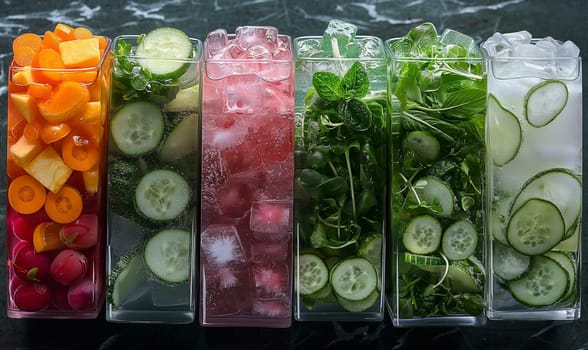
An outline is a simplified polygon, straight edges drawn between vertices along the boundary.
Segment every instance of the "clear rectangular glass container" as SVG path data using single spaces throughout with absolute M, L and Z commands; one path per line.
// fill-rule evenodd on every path
M 197 272 L 195 262 L 199 172 L 199 139 L 202 44 L 200 40 L 191 38 L 193 54 L 191 58 L 164 59 L 153 57 L 138 56 L 135 52 L 140 35 L 122 35 L 115 38 L 112 51 L 112 79 L 110 114 L 110 138 L 108 158 L 108 231 L 106 263 L 108 278 L 106 320 L 113 322 L 169 323 L 192 323 L 195 315 Z M 159 76 L 149 70 L 162 66 L 175 68 L 164 76 Z
M 488 158 L 487 166 L 488 230 L 489 262 L 488 317 L 494 320 L 574 320 L 580 318 L 581 284 L 582 144 L 582 62 L 580 57 L 543 58 L 539 57 L 488 57 L 488 93 L 487 130 Z
M 94 36 L 86 41 L 101 55 L 97 64 L 82 68 L 37 68 L 41 63 L 22 66 L 13 61 L 9 68 L 7 128 L 7 163 L 8 197 L 6 213 L 7 283 L 8 288 L 6 310 L 9 318 L 58 318 L 89 319 L 97 317 L 103 307 L 105 278 L 104 274 L 105 218 L 107 123 L 110 62 L 109 57 L 110 39 L 102 36 Z M 60 55 L 54 48 L 45 48 L 46 53 Z
M 236 29 L 235 34 L 228 34 L 223 28 L 209 33 L 205 42 L 205 66 L 202 85 L 202 154 L 200 252 L 200 325 L 210 327 L 226 326 L 283 328 L 291 326 L 292 280 L 292 228 L 294 104 L 294 75 L 291 42 L 290 36 L 278 34 L 277 28 L 269 27 L 244 26 Z
M 309 36 L 295 38 L 296 64 L 296 86 L 295 181 L 294 222 L 295 234 L 294 317 L 300 321 L 381 321 L 384 317 L 384 261 L 386 200 L 387 190 L 387 129 L 389 125 L 386 86 L 387 79 L 385 54 L 382 40 L 372 36 L 356 36 L 353 43 L 343 48 L 333 49 L 334 54 L 325 54 L 321 48 L 322 36 Z M 340 57 L 344 49 L 349 51 L 349 57 Z
M 429 326 L 479 326 L 485 324 L 486 252 L 484 221 L 485 158 L 486 150 L 484 138 L 486 81 L 484 58 L 446 58 L 441 48 L 437 58 L 427 54 L 417 57 L 404 53 L 401 39 L 388 39 L 386 43 L 388 62 L 388 82 L 391 110 L 390 145 L 390 202 L 389 229 L 386 296 L 388 310 L 395 326 L 402 327 Z

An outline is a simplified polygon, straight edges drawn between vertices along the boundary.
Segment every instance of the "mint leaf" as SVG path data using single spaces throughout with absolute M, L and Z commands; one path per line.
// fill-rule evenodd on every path
M 353 130 L 358 131 L 364 131 L 370 128 L 372 124 L 372 119 L 371 112 L 367 105 L 357 98 L 353 98 L 346 102 L 342 101 L 339 106 L 339 114 L 346 126 Z
M 441 106 L 445 113 L 458 119 L 467 120 L 471 118 L 475 115 L 484 111 L 486 107 L 486 91 L 482 89 L 477 89 L 473 88 L 473 89 L 462 90 L 449 93 L 446 97 Z
M 313 75 L 312 83 L 315 89 L 319 96 L 323 99 L 329 102 L 336 102 L 342 97 L 340 88 L 341 80 L 336 74 L 329 72 L 318 72 Z
M 355 62 L 351 67 L 346 73 L 343 78 L 341 82 L 340 89 L 345 97 L 350 97 L 361 98 L 367 95 L 369 88 L 369 80 L 367 72 L 364 66 L 359 62 Z

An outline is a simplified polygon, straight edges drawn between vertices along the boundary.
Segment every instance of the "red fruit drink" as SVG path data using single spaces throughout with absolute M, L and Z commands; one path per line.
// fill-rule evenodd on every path
M 235 34 L 228 35 L 222 28 L 208 34 L 205 44 L 206 65 L 202 83 L 202 97 L 201 244 L 200 325 L 207 326 L 289 327 L 291 321 L 293 156 L 294 79 L 290 37 L 279 34 L 275 27 L 237 27 Z
M 105 130 L 108 109 L 109 65 L 110 39 L 92 34 L 86 28 L 76 28 L 60 23 L 42 35 L 31 33 L 20 34 L 13 42 L 13 60 L 9 68 L 7 128 L 7 153 L 6 174 L 8 180 L 6 218 L 7 278 L 9 282 L 7 306 L 7 315 L 11 318 L 97 318 L 104 300 L 104 241 L 106 144 L 107 138 Z M 82 281 L 84 288 L 80 293 Z

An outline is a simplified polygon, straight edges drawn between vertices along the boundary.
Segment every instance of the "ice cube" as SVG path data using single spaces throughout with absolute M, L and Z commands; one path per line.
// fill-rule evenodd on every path
M 289 318 L 291 313 L 291 307 L 290 302 L 286 299 L 281 300 L 259 300 L 255 301 L 252 307 L 252 314 L 258 316 L 270 318 Z
M 482 43 L 481 47 L 486 53 L 490 57 L 507 57 L 512 56 L 513 47 L 506 37 L 500 33 L 495 33 L 483 43 Z
M 253 203 L 251 211 L 251 216 L 250 227 L 253 232 L 262 233 L 276 233 L 275 237 L 282 240 L 284 233 L 292 232 L 292 206 L 291 201 L 285 200 L 261 200 Z M 286 238 L 289 236 L 286 233 Z
M 472 37 L 451 29 L 445 29 L 441 35 L 440 42 L 444 44 L 456 44 L 466 49 L 468 53 L 476 57 L 483 57 L 481 52 L 477 45 Z
M 241 26 L 236 28 L 235 33 L 236 40 L 241 47 L 245 50 L 256 45 L 264 45 L 270 52 L 278 46 L 278 31 L 275 27 L 265 26 Z
M 206 43 L 207 57 L 211 58 L 223 52 L 226 46 L 227 42 L 227 34 L 226 30 L 222 29 L 217 29 L 217 30 L 210 32 L 207 36 L 205 43 Z
M 212 224 L 207 226 L 201 235 L 201 250 L 204 257 L 210 266 L 221 266 L 233 265 L 246 262 L 244 251 L 236 227 L 232 225 L 216 224 Z
M 151 294 L 153 305 L 157 307 L 188 306 L 190 302 L 191 292 L 189 283 L 184 283 L 173 285 L 165 285 L 158 281 L 153 281 L 152 283 Z
M 293 155 L 291 152 L 287 159 L 282 159 L 284 160 L 270 162 L 265 164 L 266 181 L 265 182 L 262 191 L 263 198 L 285 199 L 293 197 L 293 179 L 294 175 L 293 164 Z
M 358 57 L 361 58 L 384 58 L 384 50 L 379 39 L 372 37 L 368 37 L 361 40 L 356 41 L 359 46 L 360 50 Z
M 558 57 L 579 57 L 580 50 L 578 46 L 574 43 L 573 42 L 568 40 L 561 45 Z
M 228 170 L 232 174 L 234 174 L 259 167 L 261 163 L 261 159 L 257 149 L 249 147 L 247 143 L 243 142 L 233 146 L 222 149 L 221 153 Z
M 254 60 L 271 60 L 272 58 L 272 52 L 262 45 L 255 45 L 246 49 L 244 56 L 244 58 Z
M 284 263 L 277 263 L 273 262 L 271 263 L 259 263 L 253 264 L 252 271 L 253 269 L 253 277 L 255 284 L 255 288 L 257 299 L 267 300 L 268 299 L 276 299 L 284 297 L 289 289 L 289 283 L 290 279 L 288 266 Z
M 526 31 L 517 31 L 519 32 L 515 32 L 507 33 L 503 34 L 503 38 L 509 42 L 510 46 L 514 47 L 521 44 L 525 44 L 530 43 L 530 42 L 532 38 L 532 34 L 530 32 Z
M 298 57 L 303 58 L 321 57 L 325 57 L 325 54 L 322 48 L 322 40 L 318 39 L 308 38 L 310 39 L 298 40 L 296 43 L 296 53 Z
M 249 184 L 241 181 L 230 181 L 218 189 L 216 195 L 217 203 L 223 215 L 233 218 L 240 218 L 248 212 L 253 198 L 252 194 L 252 190 Z
M 289 246 L 288 242 L 277 242 L 266 240 L 257 240 L 251 243 L 251 258 L 254 262 L 258 262 L 286 261 L 289 256 Z
M 225 93 L 225 97 L 224 112 L 243 113 L 251 114 L 261 109 L 261 86 L 259 78 L 253 74 L 246 74 L 242 75 L 227 76 L 224 83 Z
M 220 282 L 218 276 L 211 273 L 203 272 L 202 277 L 204 288 L 202 288 L 202 297 L 205 301 L 205 307 L 203 311 L 205 315 L 215 316 L 230 315 L 239 313 L 241 311 L 240 302 L 240 295 L 241 290 L 237 288 L 220 288 Z
M 276 48 L 272 51 L 272 56 L 274 60 L 290 60 L 292 56 L 291 53 L 290 44 L 290 40 L 286 37 L 279 37 L 278 40 L 278 44 Z
M 354 42 L 357 30 L 356 26 L 350 23 L 335 19 L 334 19 L 329 22 L 327 29 L 324 31 L 322 41 L 322 50 L 333 57 L 348 57 L 347 47 L 349 44 Z

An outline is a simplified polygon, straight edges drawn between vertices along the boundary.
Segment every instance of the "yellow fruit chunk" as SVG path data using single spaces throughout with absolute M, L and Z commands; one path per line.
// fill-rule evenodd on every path
M 86 192 L 91 195 L 93 195 L 98 192 L 99 180 L 99 174 L 98 165 L 96 165 L 91 169 L 82 173 L 83 177 L 83 180 Z
M 30 95 L 26 93 L 11 93 L 10 96 L 14 105 L 19 113 L 30 123 L 40 116 L 40 114 L 37 105 L 36 99 Z
M 17 69 L 15 73 L 13 74 L 12 79 L 13 83 L 20 85 L 28 86 L 34 82 L 34 78 L 31 70 L 31 66 L 25 66 L 20 69 Z
M 100 56 L 99 39 L 96 37 L 92 38 L 64 41 L 59 44 L 60 51 L 63 62 L 66 68 L 87 68 L 95 66 L 100 62 Z
M 38 142 L 30 142 L 24 135 L 19 138 L 17 142 L 10 146 L 9 152 L 14 162 L 21 167 L 29 163 L 44 147 Z
M 46 187 L 46 188 L 55 193 L 59 191 L 68 179 L 73 171 L 71 168 L 64 163 L 60 155 L 50 146 L 47 147 L 27 164 L 23 167 L 25 171 Z

